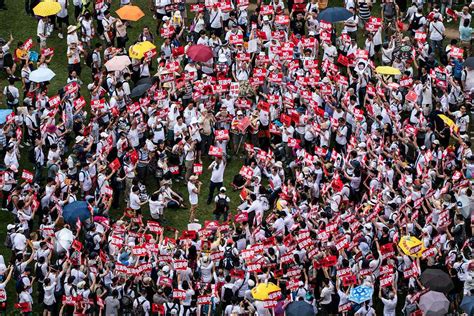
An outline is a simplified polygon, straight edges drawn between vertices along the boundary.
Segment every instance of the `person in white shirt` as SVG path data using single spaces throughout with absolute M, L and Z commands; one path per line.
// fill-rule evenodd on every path
M 197 209 L 198 203 L 198 197 L 202 183 L 199 181 L 197 176 L 196 175 L 192 175 L 189 179 L 187 186 L 189 196 L 190 208 L 190 214 L 189 223 L 193 223 L 195 220 L 195 213 Z
M 38 21 L 37 30 L 37 36 L 40 44 L 40 48 L 46 48 L 46 41 L 50 34 L 49 24 L 48 21 L 48 17 L 43 17 Z
M 5 86 L 3 93 L 6 99 L 6 103 L 8 108 L 13 110 L 14 109 L 18 106 L 19 102 L 19 97 L 20 97 L 19 93 L 19 89 L 14 86 L 15 82 L 15 78 L 10 77 L 8 80 L 9 84 L 9 85 Z
M 217 4 L 214 4 L 210 13 L 210 17 L 209 18 L 211 30 L 217 37 L 221 37 L 222 33 L 223 25 L 223 17 L 222 13 L 218 7 Z
M 147 294 L 146 289 L 142 289 L 139 297 L 134 300 L 133 304 L 134 310 L 138 310 L 141 308 L 143 311 L 143 315 L 148 316 L 150 315 L 151 309 L 151 305 L 149 301 L 147 300 L 146 295 Z
M 67 51 L 68 65 L 68 72 L 70 73 L 74 71 L 76 72 L 79 77 L 81 73 L 81 56 L 84 52 L 81 47 L 78 46 L 76 42 L 72 42 L 68 47 Z
M 208 170 L 211 170 L 211 177 L 209 187 L 209 192 L 207 200 L 207 205 L 211 204 L 212 199 L 214 196 L 214 191 L 216 188 L 219 189 L 222 187 L 223 183 L 224 173 L 226 165 L 225 161 L 220 157 L 216 157 L 214 161 L 209 165 Z
M 68 19 L 68 7 L 67 9 L 68 0 L 57 0 L 61 7 L 61 9 L 57 14 L 57 20 L 59 29 L 58 32 L 58 37 L 63 40 L 63 23 L 66 27 L 69 24 Z
M 379 296 L 383 303 L 384 304 L 383 315 L 390 316 L 394 316 L 396 315 L 397 297 L 395 288 L 391 289 L 393 290 L 388 293 L 388 298 L 384 298 L 382 294 L 382 287 L 380 287 L 379 290 Z
M 143 203 L 140 199 L 139 194 L 139 187 L 135 185 L 135 186 L 132 187 L 129 198 L 129 206 L 137 215 L 141 215 L 141 206 L 147 203 L 148 201 L 149 200 L 145 200 Z
M 429 28 L 431 47 L 433 52 L 438 51 L 439 56 L 441 56 L 443 48 L 443 41 L 445 29 L 445 27 L 442 21 L 440 20 L 441 16 L 438 12 L 434 16 L 434 20 L 429 24 Z

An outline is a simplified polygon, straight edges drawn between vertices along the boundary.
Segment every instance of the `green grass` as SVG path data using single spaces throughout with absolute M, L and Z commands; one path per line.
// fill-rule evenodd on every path
M 37 20 L 27 15 L 24 11 L 23 1 L 8 1 L 8 11 L 0 11 L 0 37 L 8 39 L 11 33 L 15 39 L 11 48 L 12 53 L 18 41 L 24 41 L 31 36 L 35 42 L 35 46 L 31 49 L 39 52 L 39 46 L 36 42 L 36 33 Z M 55 48 L 55 54 L 49 66 L 56 74 L 49 87 L 49 96 L 53 95 L 66 84 L 67 74 L 66 39 L 59 39 L 56 30 L 47 41 L 47 46 Z M 206 205 L 210 175 L 206 168 L 211 161 L 207 158 L 203 158 L 203 174 L 200 178 L 204 184 L 199 195 L 199 204 L 197 215 L 201 222 L 212 219 L 213 204 Z M 142 20 L 132 23 L 132 28 L 128 28 L 129 46 L 137 38 L 145 25 L 149 26 L 155 35 L 156 21 L 152 17 L 148 8 L 148 0 L 138 0 L 133 3 L 140 6 L 146 15 Z M 242 163 L 239 159 L 235 159 L 227 165 L 224 185 L 229 189 L 227 193 L 231 199 L 231 206 L 234 211 L 240 201 L 238 192 L 232 192 L 230 185 L 231 179 L 239 170 Z M 189 211 L 184 209 L 177 210 L 166 210 L 164 216 L 167 221 L 166 225 L 174 227 L 180 230 L 186 229 L 189 217 Z M 3 246 L 6 232 L 6 223 L 14 222 L 14 217 L 7 212 L 0 212 L 0 238 L 0 253 L 4 256 L 6 261 L 10 259 L 10 250 Z M 16 301 L 15 280 L 11 280 L 8 287 L 8 310 L 13 313 L 13 306 Z M 84 88 L 91 80 L 90 69 L 83 64 L 81 78 L 84 83 L 81 93 L 88 99 L 89 93 Z M 174 189 L 182 195 L 189 206 L 186 185 L 181 182 L 175 184 Z M 26 152 L 21 156 L 21 166 L 32 171 L 32 167 L 26 158 Z M 149 176 L 147 180 L 147 188 L 150 193 L 156 189 L 155 181 Z M 122 208 L 112 211 L 112 217 L 119 218 L 123 213 L 123 203 Z M 69 5 L 69 19 L 71 24 L 75 23 L 73 15 L 73 6 Z M 6 76 L 1 73 L 1 92 L 6 83 Z M 35 301 L 35 310 L 39 313 L 42 309 Z M 147 205 L 144 210 L 145 217 L 149 218 L 149 213 Z M 0 107 L 5 108 L 4 99 L 1 95 Z M 156 46 L 161 44 L 161 39 L 156 38 Z M 99 39 L 94 39 L 92 45 L 96 43 Z M 16 70 L 18 76 L 20 68 Z M 118 8 L 114 5 L 113 11 Z M 18 82 L 17 87 L 21 88 Z

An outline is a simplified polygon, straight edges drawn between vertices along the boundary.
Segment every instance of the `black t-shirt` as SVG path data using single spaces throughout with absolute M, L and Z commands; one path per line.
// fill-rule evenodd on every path
M 299 35 L 298 34 L 303 36 L 305 33 L 305 20 L 299 20 L 295 19 L 291 21 L 290 26 L 292 31 L 295 35 Z

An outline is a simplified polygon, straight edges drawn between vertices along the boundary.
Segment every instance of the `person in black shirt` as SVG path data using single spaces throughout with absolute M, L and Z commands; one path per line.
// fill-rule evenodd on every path
M 291 31 L 296 35 L 301 35 L 301 36 L 305 35 L 305 22 L 303 13 L 300 12 L 296 13 L 296 18 L 294 17 L 294 13 L 293 11 L 290 15 L 290 20 L 291 18 L 290 25 Z

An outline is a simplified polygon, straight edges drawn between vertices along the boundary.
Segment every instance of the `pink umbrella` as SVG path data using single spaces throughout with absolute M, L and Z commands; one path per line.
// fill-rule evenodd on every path
M 190 47 L 189 48 L 186 53 L 188 57 L 197 62 L 205 62 L 212 58 L 213 56 L 212 49 L 206 45 L 198 44 Z

